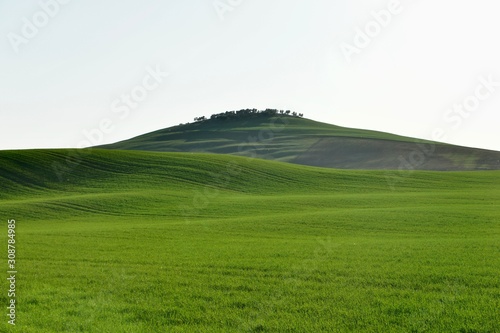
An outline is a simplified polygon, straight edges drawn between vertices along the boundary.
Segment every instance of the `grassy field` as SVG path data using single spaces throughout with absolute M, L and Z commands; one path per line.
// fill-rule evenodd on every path
M 0 218 L 6 224 L 1 238 L 6 258 L 7 219 L 17 219 L 17 327 L 8 326 L 6 315 L 0 326 L 2 332 L 44 333 L 63 332 L 465 332 L 500 332 L 500 172 L 402 172 L 397 183 L 389 181 L 387 172 L 323 169 L 226 155 L 108 151 L 41 150 L 37 151 L 0 152 Z M 4 277 L 0 302 L 7 305 L 7 282 Z

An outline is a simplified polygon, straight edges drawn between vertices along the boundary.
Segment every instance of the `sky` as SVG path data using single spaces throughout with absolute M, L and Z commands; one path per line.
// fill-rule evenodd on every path
M 310 119 L 342 126 L 376 130 L 413 137 L 500 151 L 500 44 L 498 40 L 500 3 L 495 0 L 384 0 L 272 0 L 99 1 L 95 0 L 0 0 L 0 102 L 0 149 L 63 148 L 82 147 L 115 142 L 159 129 L 193 121 L 194 117 L 247 108 L 271 108 L 295 111 Z

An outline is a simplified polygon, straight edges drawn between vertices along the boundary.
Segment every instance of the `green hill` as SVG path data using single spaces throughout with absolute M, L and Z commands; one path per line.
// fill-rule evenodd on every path
M 344 169 L 385 169 L 446 170 L 500 170 L 500 152 L 462 147 L 399 136 L 381 132 L 340 127 L 297 117 L 258 115 L 251 118 L 235 119 L 213 119 L 164 129 L 143 135 L 124 141 L 99 147 L 106 149 L 133 150 L 170 152 L 200 152 L 239 155 L 314 166 Z
M 498 283 L 500 260 L 498 242 L 499 230 L 500 171 L 456 172 L 334 170 L 227 155 L 100 150 L 69 150 L 0 151 L 0 214 L 5 223 L 9 219 L 16 219 L 17 319 L 15 328 L 3 321 L 0 325 L 2 331 L 27 333 L 84 332 L 497 332 L 499 321 L 500 293 Z M 7 304 L 10 300 L 5 292 L 0 294 L 0 303 Z M 7 252 L 6 228 L 0 239 Z M 9 283 L 4 277 L 3 290 L 8 291 Z

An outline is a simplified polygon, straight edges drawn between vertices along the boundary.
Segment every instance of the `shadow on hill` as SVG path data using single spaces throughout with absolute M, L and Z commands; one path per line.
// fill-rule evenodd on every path
M 465 170 L 485 170 L 500 169 L 500 152 L 456 146 L 433 143 L 415 143 L 395 141 L 342 137 L 329 137 L 321 139 L 306 151 L 295 158 L 293 163 L 323 167 L 345 169 L 380 169 L 397 170 L 395 169 L 454 171 Z

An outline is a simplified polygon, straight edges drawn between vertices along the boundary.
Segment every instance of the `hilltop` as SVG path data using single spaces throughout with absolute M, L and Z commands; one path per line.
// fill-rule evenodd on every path
M 246 113 L 242 116 L 236 116 L 237 111 L 222 113 L 209 118 L 197 117 L 195 122 L 166 128 L 123 141 L 97 147 L 105 149 L 132 150 L 167 152 L 198 152 L 237 155 L 314 166 L 343 169 L 424 170 L 500 170 L 500 152 L 459 146 L 401 136 L 377 131 L 349 128 L 318 122 L 304 118 L 296 114 L 290 115 L 269 109 L 265 111 Z

